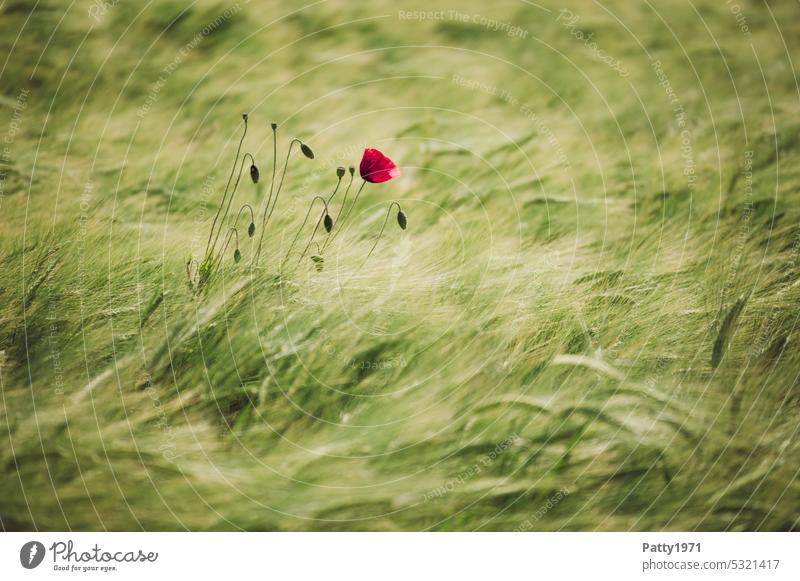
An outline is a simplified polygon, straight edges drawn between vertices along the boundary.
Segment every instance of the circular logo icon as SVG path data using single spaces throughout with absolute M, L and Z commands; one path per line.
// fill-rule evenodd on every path
M 40 565 L 44 558 L 45 554 L 45 548 L 43 544 L 37 541 L 30 541 L 23 545 L 20 551 L 20 561 L 23 567 L 27 569 L 32 569 Z

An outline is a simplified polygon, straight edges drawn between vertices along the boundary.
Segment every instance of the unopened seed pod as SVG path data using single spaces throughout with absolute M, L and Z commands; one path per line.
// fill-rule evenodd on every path
M 251 222 L 248 228 L 248 236 L 252 238 L 255 232 L 256 228 L 255 224 Z
M 401 229 L 405 230 L 407 226 L 407 218 L 406 214 L 402 211 L 398 211 L 397 218 L 398 225 L 402 228 Z
M 308 158 L 310 159 L 314 159 L 314 154 L 310 147 L 304 143 L 301 143 L 300 145 L 302 153 Z
M 345 168 L 340 166 L 340 167 L 337 168 L 336 173 L 337 177 L 341 178 L 342 177 L 344 176 L 345 172 Z
M 242 114 L 242 119 L 246 122 L 247 122 L 249 117 L 247 112 Z
M 278 126 L 277 123 L 273 122 L 271 124 L 271 128 L 274 132 L 276 130 Z
M 250 175 L 251 179 L 254 184 L 258 183 L 260 174 L 258 168 L 253 163 L 250 167 Z
M 241 259 L 242 256 L 240 250 L 237 248 L 234 253 L 234 259 L 235 263 L 238 263 Z
M 349 172 L 351 176 L 353 176 L 355 172 L 355 168 L 354 166 L 350 166 L 349 168 Z
M 330 215 L 326 213 L 324 217 L 323 223 L 325 228 L 328 233 L 330 233 L 333 227 L 333 220 Z

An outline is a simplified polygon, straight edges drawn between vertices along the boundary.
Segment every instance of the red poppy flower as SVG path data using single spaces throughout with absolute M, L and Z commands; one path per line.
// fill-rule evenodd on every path
M 373 183 L 382 183 L 400 175 L 400 171 L 391 159 L 387 157 L 377 149 L 365 148 L 360 165 L 360 175 L 365 181 Z

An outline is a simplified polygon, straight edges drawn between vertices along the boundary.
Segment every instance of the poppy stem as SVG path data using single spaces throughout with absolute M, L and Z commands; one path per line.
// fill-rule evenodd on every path
M 343 209 L 346 204 L 348 195 L 354 179 L 354 170 L 351 166 L 350 171 L 350 179 L 348 184 L 346 188 L 342 204 L 340 207 L 334 220 L 334 224 L 338 224 L 339 218 L 341 215 Z M 323 245 L 322 249 L 325 249 L 332 238 L 332 234 L 329 233 Z M 328 202 L 331 201 L 336 192 L 335 190 L 334 193 L 329 197 Z M 338 183 L 337 186 L 338 189 Z
M 281 268 L 284 266 L 287 261 L 293 248 L 296 243 L 303 228 L 307 222 L 315 202 L 318 200 L 322 201 L 325 209 L 322 215 L 318 221 L 313 234 L 300 259 L 302 260 L 302 256 L 304 255 L 311 243 L 321 220 L 324 215 L 328 213 L 328 206 L 326 200 L 317 194 L 312 200 L 306 215 L 292 242 L 282 263 Z
M 264 227 L 271 218 L 274 211 L 280 194 L 282 190 L 283 183 L 287 173 L 288 163 L 292 148 L 295 143 L 302 144 L 301 140 L 294 138 L 290 143 L 287 153 L 284 166 L 279 184 L 275 192 L 275 198 L 272 204 L 272 208 L 269 213 L 264 224 Z
M 392 206 L 398 206 L 398 211 L 402 213 L 402 209 L 399 203 L 394 201 L 388 206 L 387 213 L 379 233 L 373 245 L 367 255 L 358 267 L 342 285 L 340 288 L 340 293 L 353 277 L 355 277 L 358 272 L 361 272 L 364 266 L 380 241 L 391 214 Z
M 242 212 L 246 209 L 245 208 L 249 209 L 250 214 L 251 218 L 251 223 L 254 222 L 254 211 L 252 207 L 249 203 L 246 203 L 241 206 L 239 211 L 234 222 L 234 226 L 235 225 L 237 224 Z
M 349 282 L 361 271 L 380 241 L 390 216 L 393 206 L 397 206 L 399 212 L 402 212 L 402 208 L 398 202 L 394 201 L 388 206 L 387 213 L 378 235 L 372 247 L 362 262 L 351 274 L 340 287 L 338 291 L 342 292 Z
M 337 192 L 341 183 L 341 177 L 337 177 L 337 182 L 334 189 L 332 193 L 327 199 L 327 204 L 330 204 Z
M 377 237 L 372 247 L 365 258 L 362 266 L 371 255 L 377 246 L 382 236 L 389 219 L 393 206 L 397 205 L 398 212 L 402 212 L 402 209 L 399 203 L 394 200 L 389 206 L 387 210 L 387 214 L 383 224 Z
M 364 180 L 361 185 L 356 194 L 350 206 L 338 226 L 336 233 L 331 237 L 331 242 L 338 235 L 353 209 L 358 200 L 359 196 L 367 182 L 368 181 Z M 344 202 L 341 211 L 344 207 Z
M 228 231 L 222 250 L 218 256 L 216 260 L 215 268 L 219 267 L 229 244 L 231 239 L 231 235 L 235 235 L 236 243 L 236 250 L 238 250 L 239 244 L 239 240 L 238 231 L 235 227 L 231 227 Z
M 257 265 L 260 255 L 260 253 L 267 224 L 271 218 L 277 204 L 279 195 L 280 195 L 287 171 L 289 158 L 293 147 L 295 143 L 303 143 L 295 137 L 290 143 L 287 153 L 282 175 L 275 193 L 271 208 L 269 205 L 269 198 L 267 204 L 265 207 L 262 219 L 262 230 L 256 255 L 255 262 Z M 273 196 L 270 193 L 270 198 Z
M 238 161 L 243 142 L 247 132 L 248 124 L 248 115 L 243 113 L 244 128 L 237 149 L 236 154 L 228 181 L 227 182 L 220 205 L 214 219 L 207 244 L 205 255 L 208 256 L 211 246 L 211 239 L 213 235 L 221 212 L 227 196 L 227 193 L 234 175 L 236 165 Z
M 276 173 L 277 159 L 277 125 L 274 121 L 271 126 L 273 137 L 273 156 L 272 175 L 269 194 L 266 203 L 264 213 L 264 219 L 262 219 L 262 228 L 256 253 L 251 261 L 251 266 L 257 265 L 260 255 L 264 234 L 264 228 L 266 217 L 266 213 L 271 201 L 273 193 Z
M 325 217 L 329 215 L 328 205 L 331 201 L 337 192 L 341 181 L 341 176 L 338 176 L 338 180 L 333 192 L 329 197 L 326 204 L 325 212 L 319 217 L 308 243 L 305 248 L 298 261 L 298 265 L 302 259 L 305 255 L 318 230 L 319 226 L 322 222 Z M 331 230 L 334 223 L 331 218 Z M 330 235 L 330 230 L 328 230 L 328 238 Z M 328 226 L 326 223 L 326 228 Z M 327 237 L 326 240 L 327 243 Z

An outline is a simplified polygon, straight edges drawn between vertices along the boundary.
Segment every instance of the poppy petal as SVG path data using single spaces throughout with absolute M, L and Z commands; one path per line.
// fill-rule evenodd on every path
M 391 159 L 390 159 L 377 149 L 367 148 L 364 151 L 360 165 L 360 176 L 366 181 L 373 183 L 382 183 L 400 175 L 400 171 Z

